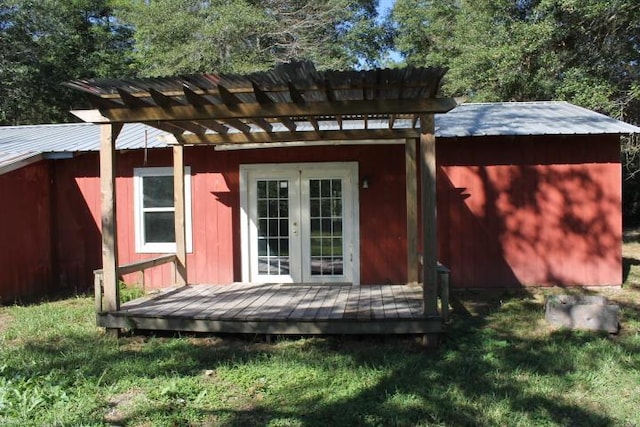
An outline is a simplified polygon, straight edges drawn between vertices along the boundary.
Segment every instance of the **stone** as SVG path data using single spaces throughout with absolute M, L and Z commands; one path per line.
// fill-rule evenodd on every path
M 605 297 L 598 296 L 556 295 L 547 297 L 545 308 L 545 319 L 552 325 L 556 327 L 563 327 L 571 329 L 594 330 L 599 330 L 606 331 L 610 333 L 617 333 L 619 329 L 619 323 L 618 319 L 619 305 L 610 304 Z

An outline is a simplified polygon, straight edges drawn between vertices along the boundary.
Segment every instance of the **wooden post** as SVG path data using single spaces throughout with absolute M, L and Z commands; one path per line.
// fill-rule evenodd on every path
M 412 138 L 408 138 L 405 143 L 406 190 L 407 238 L 407 284 L 412 285 L 417 285 L 419 280 L 418 230 L 418 199 L 416 157 L 416 140 Z
M 175 218 L 176 256 L 177 257 L 176 268 L 175 281 L 177 285 L 185 285 L 188 283 L 187 278 L 187 268 L 186 229 L 185 192 L 185 184 L 184 146 L 180 144 L 173 146 L 173 153 L 174 165 L 173 169 L 174 175 L 174 196 Z
M 122 128 L 122 124 L 106 124 L 101 126 L 100 155 L 101 208 L 102 226 L 102 261 L 104 298 L 102 308 L 106 312 L 118 311 L 120 306 L 118 280 L 118 256 L 117 237 L 115 168 L 116 170 L 116 158 L 115 141 Z
M 434 115 L 429 114 L 420 116 L 421 130 L 420 142 L 421 150 L 422 205 L 423 249 L 423 302 L 424 314 L 428 316 L 438 316 L 437 297 L 438 293 L 437 272 L 437 235 L 436 212 L 436 149 Z

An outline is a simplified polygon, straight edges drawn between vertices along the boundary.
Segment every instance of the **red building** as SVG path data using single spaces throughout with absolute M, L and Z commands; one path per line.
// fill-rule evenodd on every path
M 513 287 L 547 285 L 619 285 L 622 280 L 621 247 L 621 168 L 619 158 L 620 134 L 640 132 L 639 128 L 563 102 L 466 104 L 436 118 L 438 258 L 450 270 L 453 287 Z M 194 147 L 185 148 L 189 282 L 219 284 L 243 281 L 348 282 L 364 285 L 407 282 L 407 222 L 405 184 L 405 140 L 390 140 L 383 142 L 362 141 L 269 145 Z M 101 267 L 99 144 L 99 126 L 78 124 L 10 127 L 0 128 L 0 271 L 0 302 L 70 289 L 88 289 L 93 282 L 92 271 Z M 162 132 L 142 125 L 126 125 L 117 141 L 117 206 L 119 262 L 123 264 L 174 251 L 173 218 L 172 155 Z M 147 272 L 146 286 L 158 286 L 170 282 L 170 268 L 166 265 Z

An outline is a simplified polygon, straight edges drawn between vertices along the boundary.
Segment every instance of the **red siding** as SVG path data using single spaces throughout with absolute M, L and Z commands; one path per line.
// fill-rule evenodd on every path
M 360 176 L 370 177 L 370 188 L 360 192 L 361 283 L 402 283 L 406 276 L 406 232 L 404 182 L 404 146 L 371 146 L 320 147 L 227 151 L 215 151 L 211 148 L 199 147 L 187 150 L 185 163 L 191 167 L 192 183 L 193 251 L 188 257 L 189 280 L 198 283 L 228 283 L 241 280 L 241 263 L 239 179 L 239 164 L 354 161 L 358 161 Z M 132 175 L 134 167 L 143 167 L 145 155 L 141 152 L 128 152 L 118 157 L 118 216 L 120 255 L 120 264 L 154 256 L 151 254 L 136 254 L 133 230 L 133 212 Z M 148 153 L 147 167 L 171 165 L 171 152 L 167 150 L 153 150 Z M 169 266 L 152 270 L 147 278 L 152 283 L 167 283 L 171 279 Z
M 439 242 L 440 260 L 452 269 L 452 284 L 461 287 L 500 287 L 530 285 L 597 285 L 620 284 L 622 279 L 621 250 L 621 171 L 618 137 L 584 136 L 565 138 L 555 137 L 519 138 L 514 140 L 482 138 L 442 142 L 437 146 L 440 166 L 438 193 Z
M 93 281 L 93 270 L 100 268 L 102 263 L 101 255 L 100 212 L 100 189 L 98 173 L 99 167 L 99 157 L 95 152 L 77 156 L 72 159 L 54 161 L 55 179 L 55 217 L 53 221 L 56 225 L 56 260 L 58 272 L 57 280 L 61 287 L 80 290 L 89 289 Z
M 0 175 L 0 198 L 2 205 L 0 212 L 0 258 L 2 262 L 0 270 L 0 303 L 12 302 L 15 298 L 36 296 L 48 293 L 52 282 L 51 213 L 50 171 L 48 162 L 42 161 L 8 173 Z
M 565 138 L 556 137 L 439 139 L 437 144 L 439 168 L 438 192 L 439 259 L 452 269 L 452 283 L 459 287 L 495 287 L 549 284 L 572 285 L 620 284 L 621 278 L 621 181 L 618 137 L 577 136 Z M 190 282 L 199 283 L 226 283 L 241 280 L 239 212 L 239 164 L 358 161 L 360 176 L 369 178 L 369 189 L 360 189 L 360 234 L 361 280 L 363 284 L 404 282 L 406 278 L 406 242 L 404 145 L 381 145 L 222 151 L 208 147 L 187 148 L 186 162 L 192 169 L 193 252 L 188 257 Z M 56 160 L 54 171 L 55 195 L 51 197 L 54 208 L 54 256 L 48 249 L 42 253 L 44 269 L 36 281 L 59 280 L 62 284 L 79 288 L 91 287 L 91 270 L 100 267 L 99 199 L 98 154 L 90 153 L 68 160 Z M 118 157 L 117 185 L 120 264 L 154 256 L 135 253 L 132 174 L 135 167 L 172 165 L 171 150 L 148 151 L 146 164 L 143 151 L 122 152 Z M 21 194 L 24 206 L 3 222 L 13 224 L 27 223 L 24 212 L 33 212 L 34 203 L 46 207 L 50 196 L 46 193 L 48 178 L 39 175 L 40 181 L 32 179 L 35 190 L 0 187 L 8 196 Z M 151 285 L 162 286 L 170 282 L 170 268 L 166 266 L 150 270 L 147 279 Z M 45 220 L 41 230 L 31 230 L 43 241 L 51 233 Z M 46 256 L 57 258 L 55 275 L 47 266 Z M 45 243 L 32 243 L 25 252 L 41 251 Z M 2 236 L 3 252 L 14 247 L 4 243 L 18 238 Z M 1 281 L 6 284 L 7 269 Z M 28 259 L 25 254 L 16 260 Z

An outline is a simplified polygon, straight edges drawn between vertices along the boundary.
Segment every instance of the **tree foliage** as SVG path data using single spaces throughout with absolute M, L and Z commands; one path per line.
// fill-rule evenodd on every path
M 360 59 L 373 64 L 378 59 L 381 44 L 385 41 L 383 28 L 375 23 L 377 1 L 361 0 L 357 2 L 342 0 L 305 1 L 301 0 L 212 0 L 132 1 L 124 0 L 120 3 L 119 16 L 135 28 L 136 57 L 140 65 L 141 74 L 151 76 L 213 71 L 246 73 L 271 67 L 276 63 L 304 59 L 313 60 L 319 67 L 340 69 L 357 65 Z
M 407 63 L 417 65 L 441 65 L 450 67 L 445 87 L 448 93 L 467 96 L 478 101 L 536 100 L 563 99 L 616 117 L 638 119 L 638 83 L 640 76 L 640 10 L 634 0 L 446 0 L 441 1 L 421 0 L 397 0 L 392 16 L 396 30 L 396 47 L 406 55 Z
M 414 65 L 439 65 L 449 67 L 444 87 L 445 93 L 466 96 L 473 101 L 490 101 L 565 100 L 640 125 L 640 8 L 635 0 L 396 0 L 391 17 L 395 30 L 395 47 L 405 55 L 407 63 Z M 640 138 L 623 138 L 622 160 L 625 167 L 624 208 L 627 217 L 640 215 Z
M 65 89 L 60 83 L 76 78 L 85 77 L 123 76 L 131 73 L 128 55 L 131 48 L 131 30 L 119 24 L 114 20 L 107 0 L 42 0 L 37 2 L 26 0 L 4 0 L 0 6 L 0 124 L 20 124 L 68 121 L 71 117 L 68 112 L 72 105 L 80 105 L 81 97 Z

